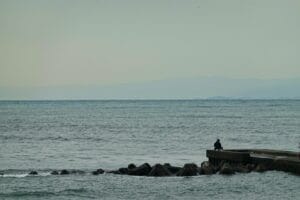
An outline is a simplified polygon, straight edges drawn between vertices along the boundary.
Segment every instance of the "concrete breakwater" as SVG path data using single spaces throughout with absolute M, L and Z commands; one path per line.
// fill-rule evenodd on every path
M 206 154 L 208 158 L 210 163 L 214 166 L 219 166 L 224 163 L 228 163 L 229 165 L 236 166 L 250 166 L 255 167 L 254 170 L 260 172 L 271 170 L 274 170 L 288 172 L 300 175 L 300 153 L 296 152 L 264 149 L 228 149 L 230 150 L 217 151 L 211 150 L 207 150 Z
M 137 166 L 133 163 L 125 167 L 114 170 L 105 170 L 100 168 L 96 170 L 88 172 L 77 170 L 69 170 L 65 169 L 61 170 L 54 170 L 49 173 L 49 175 L 59 175 L 82 174 L 100 175 L 106 173 L 137 176 L 151 176 L 155 177 L 170 176 L 186 176 L 209 175 L 218 173 L 220 174 L 229 175 L 237 173 L 262 172 L 270 170 L 284 171 L 300 175 L 300 160 L 299 153 L 295 152 L 260 149 L 232 149 L 230 150 L 225 150 L 219 151 L 211 150 L 207 150 L 206 153 L 208 160 L 201 163 L 199 167 L 196 163 L 188 163 L 181 167 L 173 166 L 169 163 L 161 164 L 156 164 L 152 166 L 148 163 Z M 38 171 L 32 171 L 27 174 L 33 176 L 39 175 Z M 5 173 L 0 173 L 3 177 Z

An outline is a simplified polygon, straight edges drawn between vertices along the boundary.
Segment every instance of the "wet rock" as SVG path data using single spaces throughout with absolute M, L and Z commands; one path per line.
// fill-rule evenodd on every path
M 252 170 L 249 170 L 248 166 L 246 165 L 239 164 L 233 167 L 234 169 L 234 171 L 241 173 L 248 173 Z
M 77 174 L 78 174 L 82 175 L 86 173 L 85 171 L 79 170 L 78 169 Z
M 64 169 L 62 171 L 61 169 L 60 175 L 67 175 L 71 173 L 67 170 L 65 169 Z
M 81 170 L 72 170 L 71 169 L 70 174 L 81 174 L 79 175 L 85 174 L 85 172 Z
M 53 171 L 49 174 L 54 175 L 59 175 L 59 172 L 57 171 Z
M 168 169 L 168 172 L 169 170 L 172 174 L 176 174 L 183 168 L 179 167 L 173 166 L 168 163 L 165 163 L 163 166 Z
M 119 170 L 118 170 L 120 174 L 128 174 L 128 168 L 119 168 Z
M 246 166 L 247 168 L 250 172 L 254 170 L 256 166 L 254 165 L 256 164 L 247 164 Z
M 200 174 L 205 175 L 210 175 L 215 173 L 216 172 L 215 168 L 210 162 L 206 161 L 201 163 L 201 167 L 199 171 Z
M 288 160 L 283 158 L 277 158 L 272 164 L 272 166 L 270 166 L 270 169 L 280 171 L 290 172 L 297 175 L 300 175 L 300 164 L 292 163 Z M 300 152 L 298 158 L 300 162 Z
M 149 176 L 170 176 L 172 175 L 170 171 L 164 166 L 160 164 L 156 164 L 156 165 L 152 167 L 152 169 L 149 174 Z
M 258 164 L 253 171 L 258 172 L 263 172 L 267 171 L 267 167 L 263 164 Z
M 95 175 L 103 174 L 104 172 L 104 170 L 102 169 L 98 169 L 94 171 L 93 170 L 92 174 Z
M 152 168 L 151 167 L 148 163 L 145 163 L 140 166 L 132 169 L 130 169 L 128 171 L 128 175 L 144 176 L 148 175 L 150 172 Z
M 136 165 L 132 163 L 128 165 L 128 169 L 130 170 L 136 168 Z
M 219 173 L 222 174 L 227 175 L 231 175 L 235 173 L 232 167 L 229 163 L 224 163 L 222 167 L 221 168 Z
M 117 170 L 110 170 L 105 173 L 116 174 L 122 174 Z
M 189 163 L 185 164 L 183 168 L 177 173 L 177 176 L 194 176 L 198 175 L 198 166 L 196 164 L 192 163 Z
M 220 170 L 225 163 L 228 163 L 226 162 L 228 161 L 222 160 L 216 164 L 215 165 L 210 162 L 209 161 L 210 164 L 213 168 L 215 172 L 215 173 L 219 171 L 220 171 Z
M 38 172 L 36 171 L 33 171 L 29 172 L 29 175 L 38 175 Z

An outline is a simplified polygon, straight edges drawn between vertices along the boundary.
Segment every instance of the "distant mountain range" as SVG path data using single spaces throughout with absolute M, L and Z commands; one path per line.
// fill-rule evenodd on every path
M 110 86 L 72 86 L 50 87 L 0 87 L 0 100 L 17 100 L 21 99 L 30 100 L 35 99 L 39 100 L 66 99 L 238 99 L 300 99 L 300 78 L 288 79 L 272 79 L 268 80 L 256 79 L 235 79 L 215 77 L 209 78 L 177 79 L 125 84 Z

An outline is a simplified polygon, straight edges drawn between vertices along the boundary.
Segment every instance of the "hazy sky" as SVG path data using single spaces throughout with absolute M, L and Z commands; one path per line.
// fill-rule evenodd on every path
M 151 0 L 146 1 L 112 0 L 101 1 L 85 0 L 0 0 L 0 87 L 9 86 L 49 86 L 72 85 L 105 85 L 167 79 L 197 77 L 218 76 L 234 78 L 291 78 L 300 76 L 300 0 L 218 0 L 179 0 L 175 1 Z

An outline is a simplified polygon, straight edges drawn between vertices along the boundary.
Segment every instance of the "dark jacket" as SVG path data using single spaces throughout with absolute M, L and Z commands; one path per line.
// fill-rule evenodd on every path
M 219 150 L 223 149 L 223 148 L 219 140 L 217 140 L 214 144 L 214 148 L 215 150 Z

